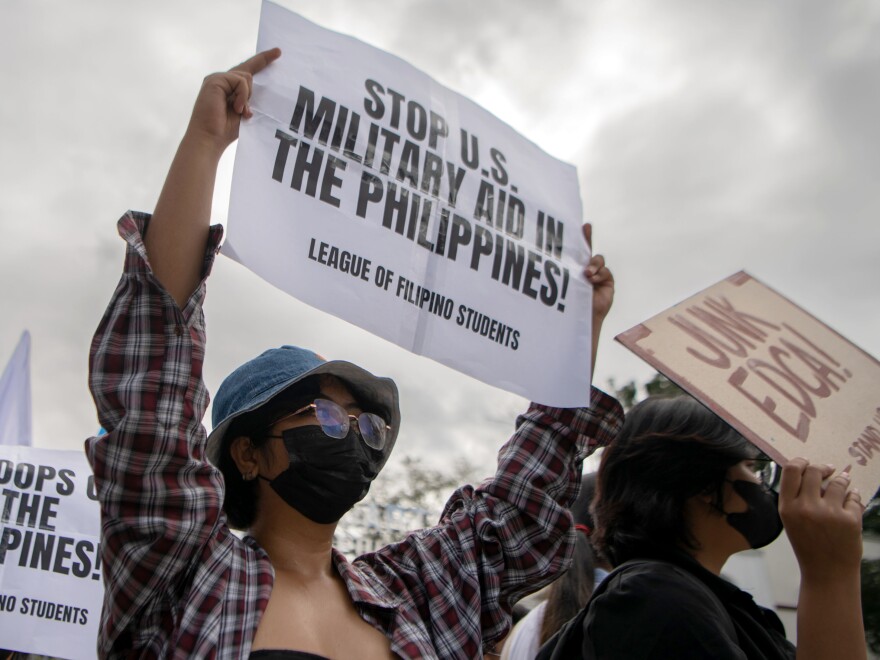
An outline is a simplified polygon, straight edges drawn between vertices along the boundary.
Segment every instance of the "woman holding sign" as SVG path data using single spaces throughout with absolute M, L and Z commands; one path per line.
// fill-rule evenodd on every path
M 352 364 L 325 360 L 311 351 L 288 346 L 268 351 L 234 371 L 221 385 L 213 407 L 214 429 L 208 437 L 200 423 L 209 399 L 201 376 L 205 346 L 201 300 L 222 230 L 209 227 L 213 183 L 220 154 L 237 137 L 240 119 L 247 116 L 253 76 L 281 55 L 277 49 L 261 53 L 230 71 L 206 77 L 153 215 L 127 213 L 118 224 L 127 245 L 125 272 L 92 344 L 90 385 L 106 435 L 86 443 L 102 510 L 105 599 L 98 650 L 101 657 L 248 658 L 474 658 L 508 631 L 511 603 L 553 579 L 569 559 L 575 536 L 566 508 L 577 493 L 580 459 L 615 436 L 622 420 L 618 404 L 594 389 L 591 409 L 557 409 L 533 404 L 500 454 L 497 475 L 478 488 L 465 487 L 454 493 L 438 525 L 350 562 L 331 547 L 336 523 L 366 492 L 396 442 L 400 423 L 397 386 Z M 584 272 L 594 288 L 593 345 L 613 297 L 613 280 L 601 257 L 594 257 Z M 234 526 L 248 531 L 243 540 L 230 531 Z
M 538 658 L 716 659 L 795 658 L 795 649 L 774 612 L 757 606 L 750 596 L 719 576 L 723 565 L 733 553 L 770 544 L 785 528 L 801 569 L 802 580 L 798 605 L 797 658 L 866 658 L 866 649 L 860 604 L 861 504 L 845 473 L 832 477 L 833 469 L 795 458 L 783 468 L 778 496 L 762 478 L 770 461 L 760 459 L 757 450 L 725 422 L 689 396 L 672 399 L 650 399 L 633 408 L 619 436 L 602 457 L 593 509 L 596 523 L 594 541 L 616 568 L 595 592 L 586 608 L 543 648 Z

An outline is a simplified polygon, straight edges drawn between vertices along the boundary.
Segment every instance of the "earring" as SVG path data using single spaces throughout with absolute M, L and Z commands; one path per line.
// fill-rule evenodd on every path
M 256 478 L 256 473 L 252 471 L 246 473 L 242 473 L 242 477 L 244 481 L 250 481 Z

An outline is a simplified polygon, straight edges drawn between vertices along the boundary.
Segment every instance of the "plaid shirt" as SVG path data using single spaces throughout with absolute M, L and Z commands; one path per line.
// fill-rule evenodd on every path
M 93 469 L 102 512 L 102 558 L 106 590 L 98 649 L 100 657 L 181 658 L 246 658 L 272 590 L 273 569 L 268 557 L 252 537 L 241 540 L 231 533 L 222 509 L 223 485 L 219 472 L 205 458 L 206 433 L 201 424 L 209 399 L 202 377 L 205 337 L 203 312 L 204 280 L 181 310 L 150 271 L 142 239 L 149 216 L 130 212 L 119 221 L 119 232 L 128 244 L 124 274 L 91 345 L 90 386 L 106 436 L 88 439 L 85 449 Z M 335 550 L 331 557 L 361 617 L 388 636 L 392 651 L 402 658 L 481 658 L 483 645 L 495 643 L 509 628 L 511 603 L 551 581 L 565 566 L 573 552 L 574 532 L 566 507 L 576 495 L 582 457 L 614 438 L 623 417 L 618 402 L 594 389 L 592 409 L 560 409 L 534 405 L 518 419 L 515 435 L 499 452 L 498 473 L 479 487 L 464 486 L 450 498 L 438 526 L 410 534 L 405 540 L 349 561 Z M 214 226 L 207 245 L 203 274 L 207 278 L 223 232 Z

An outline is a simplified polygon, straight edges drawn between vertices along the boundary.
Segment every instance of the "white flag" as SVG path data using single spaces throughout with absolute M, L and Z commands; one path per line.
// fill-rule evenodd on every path
M 0 378 L 0 444 L 32 446 L 30 367 L 30 335 L 28 331 L 24 331 L 14 352 Z

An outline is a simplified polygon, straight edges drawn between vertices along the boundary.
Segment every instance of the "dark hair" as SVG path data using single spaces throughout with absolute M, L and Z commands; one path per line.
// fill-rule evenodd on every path
M 223 509 L 227 516 L 230 527 L 246 531 L 253 523 L 257 512 L 259 487 L 256 480 L 248 481 L 244 480 L 230 452 L 231 441 L 240 436 L 248 437 L 256 450 L 261 451 L 268 441 L 268 434 L 272 425 L 284 415 L 309 403 L 320 394 L 320 377 L 309 377 L 297 383 L 274 397 L 260 407 L 233 420 L 223 438 L 218 468 L 223 475 L 225 486 Z
M 517 602 L 513 607 L 511 611 L 511 615 L 512 619 L 511 627 L 515 626 L 515 625 L 529 614 L 530 608 L 521 602 Z
M 597 557 L 587 534 L 578 530 L 573 561 L 569 569 L 553 582 L 549 589 L 539 636 L 539 644 L 542 645 L 583 608 L 589 600 L 595 586 L 595 572 Z M 579 494 L 570 509 L 575 524 L 583 525 L 592 530 L 593 524 L 590 506 L 594 496 L 596 477 L 594 472 L 583 477 Z
M 743 460 L 755 457 L 758 451 L 728 424 L 691 397 L 681 396 L 674 398 L 649 398 L 631 409 L 618 436 L 604 452 L 598 472 L 596 498 L 593 509 L 596 525 L 592 542 L 615 566 L 635 557 L 698 547 L 685 518 L 684 507 L 687 500 L 698 494 L 712 494 L 714 506 L 721 507 L 723 486 L 728 469 Z

